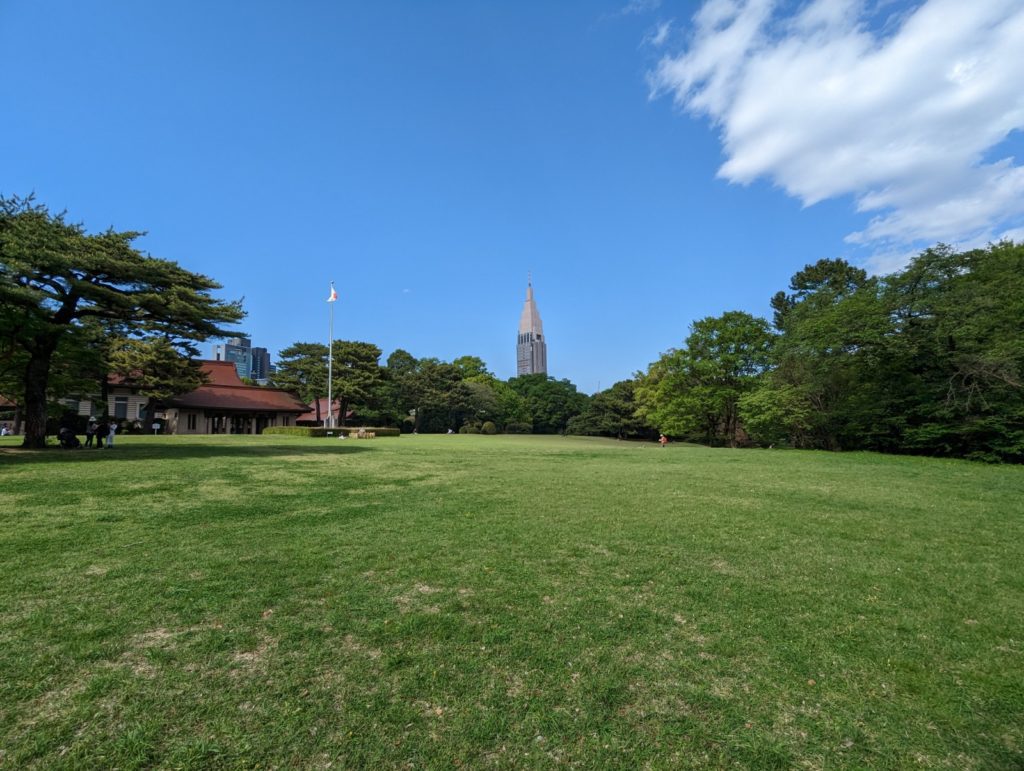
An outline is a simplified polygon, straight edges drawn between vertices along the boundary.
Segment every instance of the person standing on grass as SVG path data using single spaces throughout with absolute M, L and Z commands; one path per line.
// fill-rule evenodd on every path
M 115 435 L 118 429 L 118 425 L 116 421 L 110 421 L 107 438 L 107 449 L 113 448 Z
M 668 440 L 667 436 L 662 433 L 659 438 L 659 443 L 661 447 L 665 447 L 667 445 L 668 441 Z
M 96 423 L 95 418 L 89 418 L 85 432 L 85 440 L 84 447 L 88 448 L 93 446 L 93 443 L 96 432 Z

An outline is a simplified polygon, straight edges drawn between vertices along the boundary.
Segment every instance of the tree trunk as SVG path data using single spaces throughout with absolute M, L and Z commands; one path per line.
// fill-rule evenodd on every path
M 16 435 L 21 433 L 23 421 L 23 411 L 21 405 L 15 405 L 14 416 L 13 433 Z
M 104 375 L 100 384 L 100 389 L 102 408 L 102 414 L 98 417 L 105 419 L 109 418 L 109 388 L 108 375 Z
M 339 418 L 339 422 L 341 426 L 345 426 L 347 411 L 348 403 L 347 399 L 340 403 Z
M 56 341 L 44 340 L 38 342 L 31 352 L 26 368 L 24 409 L 25 413 L 25 428 L 22 449 L 41 449 L 45 447 L 46 435 L 47 388 L 52 358 L 56 348 Z
M 142 430 L 144 434 L 148 434 L 153 433 L 152 425 L 156 422 L 157 400 L 156 398 L 151 396 L 147 400 L 145 408 L 145 420 L 142 426 Z

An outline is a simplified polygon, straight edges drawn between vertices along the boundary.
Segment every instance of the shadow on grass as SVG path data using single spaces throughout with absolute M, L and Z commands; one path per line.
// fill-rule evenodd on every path
M 327 443 L 323 445 L 295 444 L 284 442 L 269 444 L 245 443 L 161 443 L 132 444 L 130 440 L 111 449 L 83 448 L 68 451 L 53 446 L 42 450 L 24 450 L 19 447 L 0 447 L 0 465 L 32 463 L 82 463 L 105 462 L 109 460 L 136 460 L 140 461 L 230 457 L 253 458 L 337 455 L 357 453 L 372 450 L 369 446 L 351 441 Z

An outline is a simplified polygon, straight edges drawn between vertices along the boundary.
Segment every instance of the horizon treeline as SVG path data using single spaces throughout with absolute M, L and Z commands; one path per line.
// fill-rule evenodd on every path
M 736 311 L 694 322 L 683 347 L 666 353 L 635 381 L 639 414 L 663 431 L 712 444 L 782 446 L 836 450 L 867 450 L 1013 462 L 1024 462 L 1024 246 L 1006 241 L 986 247 L 959 252 L 943 244 L 920 253 L 905 269 L 884 277 L 871 276 L 842 260 L 822 260 L 795 273 L 787 289 L 772 296 L 772 322 Z
M 663 353 L 647 370 L 589 397 L 568 380 L 534 374 L 500 381 L 477 356 L 461 356 L 450 363 L 396 349 L 382 365 L 380 347 L 366 342 L 335 340 L 333 384 L 343 416 L 352 410 L 361 423 L 394 426 L 421 432 L 562 433 L 645 439 L 659 435 L 714 445 L 870 450 L 1010 462 L 1024 462 L 1024 246 L 1008 241 L 962 252 L 943 245 L 925 250 L 898 272 L 880 278 L 839 259 L 823 259 L 798 271 L 771 299 L 772 320 L 733 310 L 695 321 L 681 346 Z M 136 231 L 91 234 L 28 197 L 0 197 L 0 393 L 25 423 L 24 447 L 44 447 L 47 421 L 60 411 L 60 400 L 80 393 L 105 397 L 108 374 L 130 376 L 151 407 L 206 381 L 195 360 L 198 341 L 229 335 L 245 314 L 240 303 L 217 300 L 218 282 L 135 250 Z M 327 393 L 327 345 L 298 342 L 280 352 L 275 384 L 318 406 Z
M 796 272 L 787 288 L 771 297 L 771 321 L 737 310 L 695 321 L 681 347 L 667 351 L 644 371 L 592 396 L 581 394 L 571 382 L 537 374 L 500 380 L 475 356 L 463 356 L 450 363 L 397 350 L 380 366 L 381 350 L 372 344 L 336 341 L 335 376 L 343 411 L 355 408 L 358 419 L 425 432 L 563 433 L 646 439 L 663 432 L 673 438 L 721 446 L 757 446 L 839 450 L 868 450 L 1010 462 L 1024 462 L 1024 246 L 1006 241 L 980 249 L 957 251 L 943 244 L 923 251 L 902 270 L 887 276 L 873 276 L 841 259 L 823 259 Z M 327 346 L 303 343 L 282 351 L 276 383 L 312 401 L 326 393 Z M 302 383 L 302 372 L 320 373 L 323 383 Z

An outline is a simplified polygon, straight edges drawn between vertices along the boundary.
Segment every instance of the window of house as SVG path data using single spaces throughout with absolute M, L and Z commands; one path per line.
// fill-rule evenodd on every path
M 123 420 L 127 418 L 127 406 L 128 398 L 125 396 L 115 396 L 114 401 L 114 418 Z

